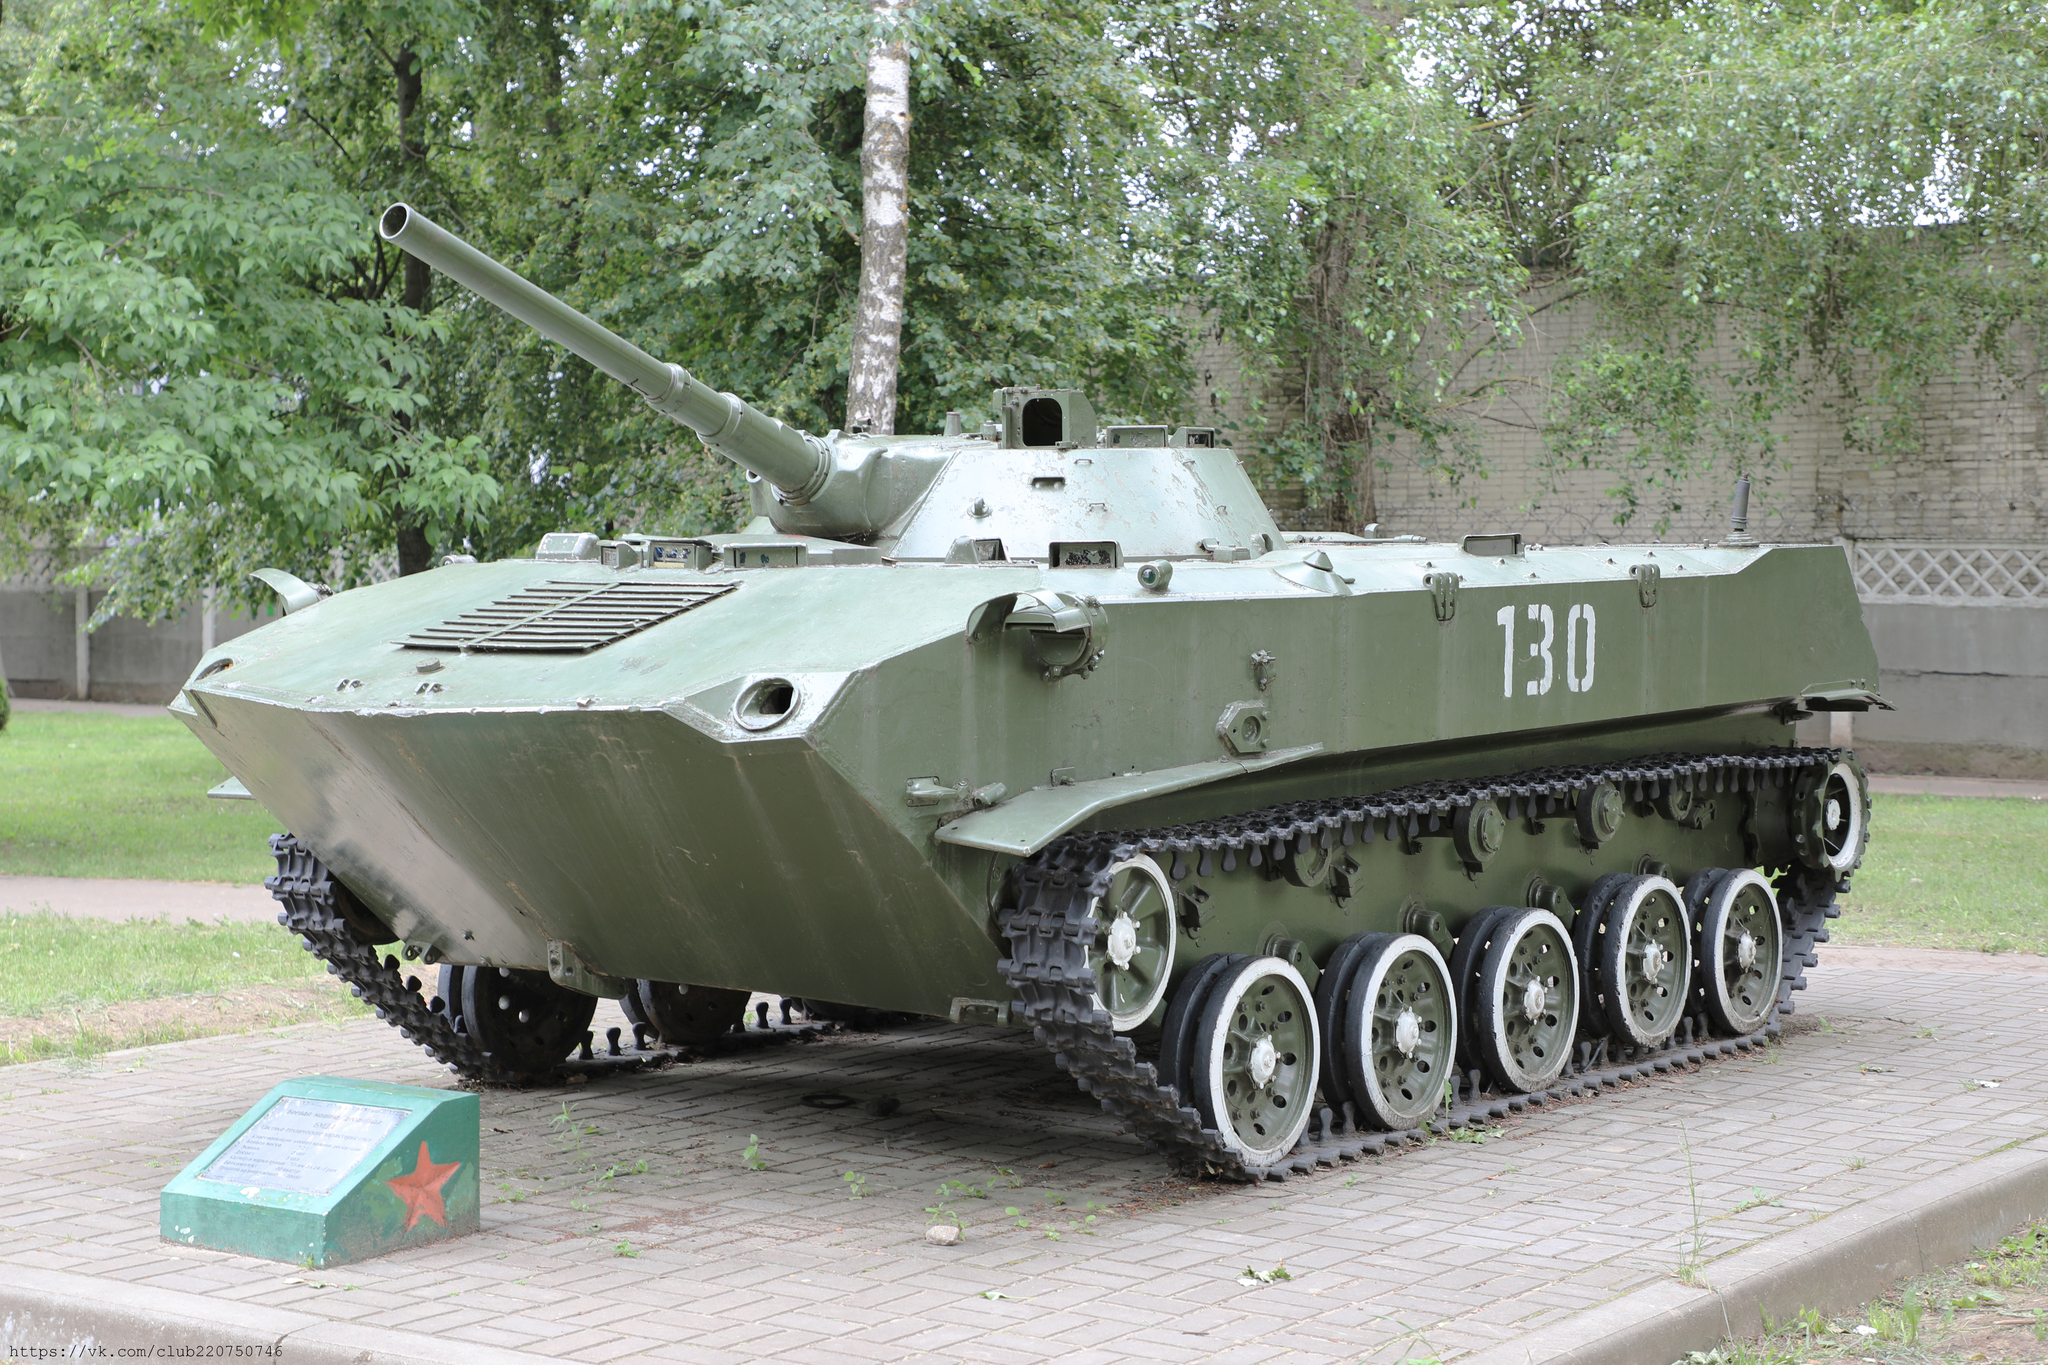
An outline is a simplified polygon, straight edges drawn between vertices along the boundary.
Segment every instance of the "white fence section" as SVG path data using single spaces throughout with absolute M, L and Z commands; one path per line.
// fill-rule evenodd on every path
M 2037 545 L 1851 541 L 1846 545 L 1860 598 L 1867 603 L 1932 603 L 2019 606 L 2048 606 L 2048 546 Z

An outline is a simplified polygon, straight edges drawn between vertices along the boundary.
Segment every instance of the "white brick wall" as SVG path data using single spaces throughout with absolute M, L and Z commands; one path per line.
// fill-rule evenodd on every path
M 1917 449 L 1866 451 L 1849 445 L 1840 398 L 1827 383 L 1773 424 L 1779 448 L 1756 474 L 1750 530 L 1764 540 L 1897 540 L 2048 544 L 2048 411 L 2036 380 L 2011 381 L 1967 355 L 1955 376 L 1928 386 Z M 1519 530 L 1539 541 L 1654 539 L 1655 511 L 1647 510 L 1625 528 L 1615 525 L 1614 476 L 1595 469 L 1548 476 L 1541 459 L 1548 381 L 1553 365 L 1598 332 L 1597 311 L 1584 299 L 1536 309 L 1549 295 L 1537 290 L 1524 344 L 1467 370 L 1463 386 L 1484 394 L 1468 408 L 1488 475 L 1455 485 L 1418 463 L 1413 438 L 1399 438 L 1381 453 L 1392 467 L 1373 471 L 1375 502 L 1383 532 L 1450 536 L 1477 530 Z M 1239 363 L 1232 350 L 1208 333 L 1196 356 L 1199 404 L 1237 428 L 1241 447 L 1255 444 Z M 1677 489 L 1681 507 L 1664 539 L 1698 539 L 1723 535 L 1733 471 L 1724 466 L 1706 472 Z M 1311 524 L 1315 518 L 1298 512 L 1299 490 L 1275 489 L 1270 499 L 1286 524 Z M 1276 431 L 1297 408 L 1276 394 L 1264 425 Z M 2022 370 L 2031 364 L 2031 348 L 2021 347 Z

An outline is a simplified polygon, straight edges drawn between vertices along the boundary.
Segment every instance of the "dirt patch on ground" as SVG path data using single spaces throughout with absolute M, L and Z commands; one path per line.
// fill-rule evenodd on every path
M 2037 1290 L 2029 1292 L 2010 1291 L 2007 1303 L 1996 1310 L 1959 1314 L 1953 1322 L 1939 1325 L 1931 1335 L 1923 1333 L 1922 1348 L 1941 1360 L 2032 1363 L 2048 1361 L 2048 1291 Z
M 302 983 L 255 985 L 220 991 L 116 1003 L 76 1010 L 53 1009 L 36 1016 L 0 1016 L 0 1065 L 62 1055 L 87 1055 L 109 1050 L 230 1033 L 241 1033 L 302 1023 L 360 1017 L 368 1011 L 333 977 L 320 977 Z
M 1754 1365 L 1862 1365 L 2040 1365 L 2048 1360 L 2048 1291 L 2010 1289 L 1996 1292 L 2003 1304 L 1976 1307 L 1967 1298 L 1929 1306 L 1921 1312 L 1914 1330 L 1904 1330 L 1904 1319 L 1895 1304 L 1880 1305 L 1869 1317 L 1885 1330 L 1881 1334 L 1868 1322 L 1860 1324 L 1832 1323 L 1806 1340 L 1773 1350 L 1721 1355 L 1727 1365 L 1753 1361 Z

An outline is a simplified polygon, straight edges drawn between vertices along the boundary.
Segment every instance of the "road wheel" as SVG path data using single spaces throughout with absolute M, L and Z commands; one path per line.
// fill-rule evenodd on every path
M 701 1044 L 731 1032 L 735 1023 L 743 1023 L 750 991 L 640 979 L 635 981 L 627 999 L 633 1004 L 625 1010 L 633 1022 L 646 1024 L 662 1041 L 672 1044 Z
M 560 1062 L 581 1043 L 594 1015 L 596 999 L 561 987 L 545 972 L 524 969 L 469 967 L 461 971 L 461 1013 L 465 1030 L 498 1065 L 514 1072 L 543 1072 Z
M 1195 1082 L 1197 1105 L 1206 1124 L 1251 1167 L 1271 1166 L 1292 1150 L 1310 1120 L 1320 1064 L 1321 1044 L 1308 987 L 1294 967 L 1279 957 L 1265 956 L 1246 960 L 1230 969 L 1212 986 L 1204 1007 L 1196 1058 Z
M 1514 911 L 1493 930 L 1482 966 L 1474 1013 L 1466 1022 L 1485 1071 L 1496 1084 L 1514 1092 L 1539 1090 L 1560 1075 L 1569 1059 L 1579 1014 L 1579 975 L 1571 942 L 1561 922 L 1549 911 L 1529 908 Z
M 1695 995 L 1717 1032 L 1738 1036 L 1751 1034 L 1764 1025 L 1774 1003 L 1782 969 L 1783 935 L 1774 893 L 1766 879 L 1751 869 L 1725 872 L 1701 887 L 1698 895 L 1689 897 L 1692 908 Z
M 1680 890 L 1665 877 L 1646 875 L 1632 878 L 1617 891 L 1605 915 L 1597 977 L 1603 1010 L 1611 1037 L 1640 1049 L 1660 1045 L 1673 1034 L 1688 1005 L 1693 942 Z
M 1450 992 L 1448 969 L 1432 942 L 1418 935 L 1371 935 L 1375 941 L 1356 962 L 1342 1015 L 1342 1031 L 1329 1046 L 1338 1063 L 1324 1069 L 1344 1072 L 1356 1114 L 1363 1120 L 1386 1130 L 1416 1128 L 1443 1103 L 1457 1052 L 1456 1007 Z

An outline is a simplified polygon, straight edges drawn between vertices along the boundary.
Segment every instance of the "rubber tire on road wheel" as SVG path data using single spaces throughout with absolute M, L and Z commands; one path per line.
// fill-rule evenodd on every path
M 1192 1064 L 1196 1051 L 1203 1006 L 1214 983 L 1227 969 L 1249 959 L 1244 955 L 1217 953 L 1201 958 L 1187 973 L 1171 999 L 1163 1024 L 1160 1056 L 1156 1068 L 1160 1085 L 1175 1089 L 1179 1105 L 1189 1108 L 1196 1106 Z
M 1484 960 L 1474 1014 L 1468 1024 L 1487 1075 L 1503 1089 L 1524 1093 L 1542 1089 L 1562 1073 L 1570 1058 L 1580 1010 L 1579 977 L 1571 940 L 1562 923 L 1548 911 L 1530 908 L 1517 911 L 1495 929 Z M 1547 982 L 1546 992 L 1562 996 L 1534 1021 L 1514 1022 L 1522 1006 L 1505 998 L 1518 980 Z M 1517 1046 L 1516 1034 L 1534 1037 L 1542 1046 Z
M 637 989 L 639 982 L 630 982 L 628 992 L 618 1000 L 618 1006 L 630 1025 L 647 1029 L 650 1034 L 656 1031 L 641 1007 Z
M 1394 936 L 1386 934 L 1362 933 L 1345 938 L 1332 951 L 1320 974 L 1315 993 L 1315 1005 L 1319 1029 L 1328 1049 L 1334 1054 L 1343 1035 L 1342 1020 L 1355 969 L 1362 956 L 1380 941 Z M 1324 1097 L 1332 1108 L 1338 1108 L 1355 1098 L 1343 1065 L 1325 1065 L 1321 1080 Z
M 1516 913 L 1521 907 L 1496 906 L 1483 909 L 1472 917 L 1458 936 L 1448 963 L 1450 987 L 1458 1012 L 1458 1065 L 1468 1070 L 1480 1067 L 1480 1054 L 1474 1045 L 1473 1024 L 1479 974 L 1494 926 L 1504 917 Z
M 440 966 L 437 997 L 442 1003 L 442 1010 L 452 1029 L 459 1034 L 466 1033 L 466 1029 L 461 1020 L 463 979 L 466 969 L 458 965 L 445 963 Z
M 1631 878 L 1628 873 L 1607 873 L 1595 879 L 1572 924 L 1572 940 L 1579 967 L 1580 993 L 1580 1035 L 1589 1038 L 1608 1037 L 1608 1024 L 1600 1003 L 1600 994 L 1595 977 L 1602 938 L 1601 926 L 1616 894 Z

